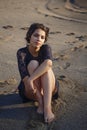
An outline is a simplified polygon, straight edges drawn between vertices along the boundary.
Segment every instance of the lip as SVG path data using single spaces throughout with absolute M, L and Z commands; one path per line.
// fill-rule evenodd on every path
M 40 45 L 41 43 L 40 42 L 36 42 L 36 45 Z

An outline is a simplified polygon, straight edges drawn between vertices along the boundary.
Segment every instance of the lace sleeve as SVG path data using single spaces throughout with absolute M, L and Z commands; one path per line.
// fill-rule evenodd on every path
M 29 75 L 27 69 L 25 58 L 26 57 L 26 53 L 25 53 L 20 50 L 18 50 L 17 53 L 17 55 L 18 67 L 21 78 L 22 80 L 25 76 Z

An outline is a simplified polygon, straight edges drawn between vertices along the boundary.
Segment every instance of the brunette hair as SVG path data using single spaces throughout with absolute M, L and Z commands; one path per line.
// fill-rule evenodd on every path
M 26 34 L 26 37 L 25 38 L 28 43 L 30 43 L 30 39 L 32 34 L 33 34 L 36 29 L 41 29 L 46 32 L 44 33 L 46 34 L 45 37 L 45 43 L 47 40 L 49 32 L 49 28 L 40 23 L 34 23 L 32 24 L 31 25 L 28 30 Z

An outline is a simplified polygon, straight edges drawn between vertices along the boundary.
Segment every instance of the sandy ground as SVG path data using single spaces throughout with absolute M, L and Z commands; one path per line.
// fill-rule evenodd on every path
M 70 11 L 64 8 L 64 0 L 14 0 L 16 1 L 11 0 L 5 1 L 7 0 L 0 0 L 0 130 L 87 130 L 87 13 L 83 13 Z M 57 78 L 60 83 L 60 98 L 57 100 L 52 102 L 53 110 L 56 116 L 56 121 L 48 125 L 43 123 L 43 116 L 37 115 L 36 112 L 37 104 L 31 102 L 23 104 L 18 94 L 19 93 L 12 93 L 13 89 L 19 84 L 20 78 L 17 65 L 16 52 L 21 47 L 26 46 L 25 36 L 28 28 L 30 24 L 35 22 L 39 22 L 44 24 L 50 27 L 50 31 L 48 43 L 52 48 L 53 54 L 53 69 Z

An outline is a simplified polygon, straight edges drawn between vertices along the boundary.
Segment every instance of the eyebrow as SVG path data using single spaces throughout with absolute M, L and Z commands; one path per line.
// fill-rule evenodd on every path
M 40 35 L 40 34 L 36 32 L 32 34 L 34 35 L 37 34 L 35 35 Z M 45 34 L 41 34 L 41 36 L 45 36 Z

